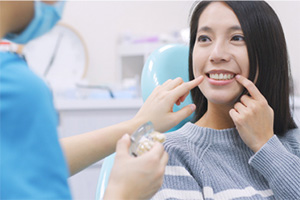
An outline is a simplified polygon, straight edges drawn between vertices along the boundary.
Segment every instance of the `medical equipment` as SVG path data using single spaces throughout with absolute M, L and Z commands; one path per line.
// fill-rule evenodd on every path
M 151 149 L 155 141 L 162 142 L 160 143 L 164 142 L 165 138 L 165 136 L 160 133 L 154 131 L 154 127 L 152 123 L 151 122 L 147 122 L 141 126 L 132 134 L 131 139 L 131 143 L 129 151 L 130 154 L 134 156 L 138 156 L 143 154 Z
M 86 43 L 78 30 L 66 23 L 59 22 L 50 32 L 36 39 L 31 41 L 22 47 L 22 53 L 25 57 L 29 66 L 36 74 L 45 79 L 47 83 L 49 83 L 52 89 L 61 90 L 63 89 L 75 87 L 77 83 L 81 81 L 85 78 L 89 64 L 89 57 Z

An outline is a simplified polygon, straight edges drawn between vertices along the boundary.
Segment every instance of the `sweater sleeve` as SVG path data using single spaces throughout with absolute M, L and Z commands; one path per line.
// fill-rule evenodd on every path
M 300 156 L 299 145 L 294 149 L 293 153 L 287 150 L 287 149 L 281 142 L 275 134 L 263 147 L 250 158 L 249 164 L 253 167 L 267 179 L 268 183 L 274 194 L 277 199 L 300 199 Z

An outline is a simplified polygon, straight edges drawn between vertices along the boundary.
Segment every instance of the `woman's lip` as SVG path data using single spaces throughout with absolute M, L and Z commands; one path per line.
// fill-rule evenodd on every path
M 207 76 L 206 76 L 208 80 L 209 83 L 213 85 L 222 86 L 229 84 L 235 80 L 235 78 L 234 78 L 227 80 L 218 80 L 210 78 Z
M 227 74 L 233 74 L 233 75 L 237 74 L 231 71 L 225 70 L 211 70 L 205 73 L 206 74 L 222 74 L 220 73 Z

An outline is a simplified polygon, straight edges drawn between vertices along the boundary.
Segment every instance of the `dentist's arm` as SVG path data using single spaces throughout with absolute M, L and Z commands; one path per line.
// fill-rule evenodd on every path
M 195 105 L 188 105 L 176 112 L 172 110 L 174 103 L 179 104 L 185 99 L 191 89 L 199 85 L 202 82 L 203 78 L 202 76 L 189 82 L 185 82 L 180 78 L 167 81 L 162 85 L 157 87 L 148 98 L 134 118 L 130 120 L 108 127 L 83 134 L 61 139 L 61 144 L 67 160 L 70 172 L 70 176 L 74 174 L 114 152 L 118 140 L 126 133 L 132 134 L 139 126 L 148 121 L 151 121 L 154 125 L 156 131 L 163 132 L 168 130 L 190 115 L 195 109 Z

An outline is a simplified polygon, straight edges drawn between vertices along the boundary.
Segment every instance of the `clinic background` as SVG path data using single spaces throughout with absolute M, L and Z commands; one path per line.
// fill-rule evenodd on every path
M 140 72 L 143 65 L 143 60 L 152 51 L 159 46 L 168 43 L 176 43 L 180 42 L 185 43 L 184 38 L 180 38 L 182 31 L 189 27 L 189 15 L 194 1 L 83 1 L 72 1 L 67 3 L 62 21 L 68 23 L 79 31 L 86 43 L 88 50 L 90 63 L 88 67 L 87 78 L 90 83 L 104 85 L 106 84 L 112 87 L 117 84 L 127 84 L 134 83 L 135 78 L 131 77 L 132 81 L 125 80 L 120 74 L 122 67 L 127 67 L 126 70 L 131 71 L 130 67 L 138 73 Z M 300 58 L 299 54 L 300 50 L 300 27 L 298 26 L 300 18 L 300 1 L 271 1 L 270 4 L 278 15 L 281 21 L 286 37 L 295 87 L 295 94 L 300 97 Z M 82 116 L 79 120 L 85 128 L 79 127 L 75 129 L 69 128 L 63 128 L 62 132 L 80 132 L 79 130 L 87 130 L 101 126 L 110 125 L 110 123 L 117 122 L 133 116 L 141 104 L 133 101 L 136 106 L 135 108 L 129 102 L 123 108 L 112 108 L 110 111 L 99 108 L 93 111 L 73 111 L 72 114 L 77 113 Z M 75 199 L 94 199 L 101 164 L 97 163 L 70 179 L 71 188 Z M 74 127 L 77 122 L 71 114 L 66 111 L 60 116 L 65 118 L 65 127 L 69 124 L 70 127 Z M 160 38 L 155 42 L 146 41 L 137 43 L 133 43 L 134 40 L 140 41 L 155 37 Z M 128 56 L 126 61 L 126 52 L 134 52 Z M 136 47 L 149 47 L 145 53 L 143 48 Z M 138 58 L 139 50 L 143 58 Z M 71 122 L 67 122 L 66 118 L 71 118 Z M 103 116 L 110 121 L 106 123 Z M 92 124 L 95 120 L 95 126 Z M 179 38 L 173 37 L 177 35 Z
M 125 35 L 138 36 L 158 36 L 164 34 L 168 34 L 188 28 L 188 17 L 194 1 L 99 1 L 92 1 L 76 2 L 72 1 L 67 3 L 63 18 L 63 21 L 68 23 L 79 30 L 86 42 L 89 51 L 90 63 L 87 75 L 88 79 L 94 83 L 111 83 L 119 81 L 117 76 L 118 72 L 118 46 Z M 300 81 L 298 77 L 300 74 L 300 42 L 299 38 L 300 32 L 300 27 L 297 25 L 300 18 L 299 10 L 300 6 L 300 1 L 270 1 L 269 3 L 277 13 L 282 23 L 286 36 L 296 91 L 296 95 L 300 95 Z
M 150 53 L 159 47 L 168 44 L 178 43 L 187 44 L 187 35 L 189 24 L 189 16 L 194 1 L 67 1 L 62 19 L 62 23 L 73 28 L 80 35 L 86 47 L 89 61 L 87 66 L 83 66 L 87 70 L 83 79 L 78 81 L 81 85 L 90 86 L 100 86 L 95 89 L 78 88 L 65 84 L 68 78 L 55 88 L 53 88 L 55 105 L 59 113 L 60 119 L 59 133 L 61 137 L 69 136 L 86 132 L 105 127 L 132 118 L 143 103 L 139 92 L 140 76 L 145 60 Z M 292 73 L 294 80 L 296 98 L 295 103 L 297 121 L 300 125 L 300 55 L 300 29 L 299 25 L 300 15 L 300 1 L 270 1 L 269 3 L 278 15 L 281 21 L 286 37 Z M 101 167 L 100 161 L 70 178 L 69 181 L 72 193 L 74 199 L 95 199 L 96 189 Z M 58 73 L 52 77 L 63 75 L 64 65 L 50 69 L 48 78 L 53 73 Z M 112 99 L 107 93 L 107 88 L 111 89 L 115 94 L 119 94 L 119 98 Z M 53 45 L 51 48 L 42 48 L 43 50 L 50 49 L 50 51 L 58 54 L 62 53 L 61 49 L 55 52 Z M 65 56 L 56 55 L 57 60 Z M 77 93 L 80 89 L 79 95 L 71 95 Z

